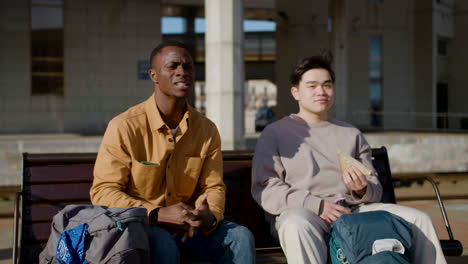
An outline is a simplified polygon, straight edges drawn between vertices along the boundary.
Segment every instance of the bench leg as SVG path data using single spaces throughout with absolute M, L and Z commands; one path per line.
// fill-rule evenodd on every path
M 12 259 L 13 257 L 13 263 L 16 264 L 18 260 L 18 247 L 19 227 L 19 219 L 20 209 L 20 205 L 22 194 L 22 192 L 17 192 L 16 195 L 14 208 L 15 206 L 14 213 L 14 228 L 13 247 L 13 254 Z

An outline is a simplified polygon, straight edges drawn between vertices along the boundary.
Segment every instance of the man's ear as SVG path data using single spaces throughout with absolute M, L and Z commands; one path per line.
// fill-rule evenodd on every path
M 149 69 L 148 72 L 148 74 L 151 79 L 154 83 L 155 83 L 159 82 L 157 80 L 157 75 L 155 70 L 153 69 Z
M 299 94 L 298 94 L 299 92 L 297 87 L 293 86 L 290 90 L 292 95 L 297 102 L 299 99 Z

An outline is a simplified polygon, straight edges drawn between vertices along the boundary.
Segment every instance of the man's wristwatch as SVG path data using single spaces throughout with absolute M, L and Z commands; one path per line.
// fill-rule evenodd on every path
M 161 208 L 156 208 L 152 210 L 149 215 L 149 223 L 153 225 L 157 225 L 158 224 L 158 220 L 159 210 Z
M 213 215 L 214 220 L 213 221 L 211 225 L 212 230 L 214 227 L 216 227 L 216 226 L 218 222 L 217 223 L 217 218 Z

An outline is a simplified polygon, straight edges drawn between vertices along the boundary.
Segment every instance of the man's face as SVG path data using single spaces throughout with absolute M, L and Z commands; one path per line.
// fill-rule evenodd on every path
M 298 102 L 301 110 L 304 111 L 321 116 L 325 116 L 333 104 L 334 100 L 334 92 L 332 80 L 328 71 L 324 69 L 310 69 L 303 74 L 299 83 L 298 87 L 292 87 L 291 92 L 293 96 Z
M 161 50 L 161 52 L 154 57 L 152 67 L 149 73 L 152 80 L 156 83 L 156 87 L 159 87 L 160 92 L 169 97 L 182 98 L 187 97 L 188 93 L 192 91 L 194 86 L 194 66 L 192 58 L 188 52 L 184 49 L 176 46 L 167 46 Z

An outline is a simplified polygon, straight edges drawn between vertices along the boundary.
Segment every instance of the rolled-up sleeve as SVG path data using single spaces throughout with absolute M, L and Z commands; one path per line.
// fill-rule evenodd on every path
M 225 203 L 225 194 L 226 188 L 223 179 L 223 163 L 221 147 L 221 139 L 216 126 L 213 124 L 209 131 L 211 138 L 210 142 L 207 142 L 208 146 L 207 153 L 202 166 L 198 186 L 201 194 L 207 193 L 207 201 L 211 211 L 219 223 L 223 218 Z M 201 201 L 199 196 L 195 202 L 195 206 L 198 207 Z

